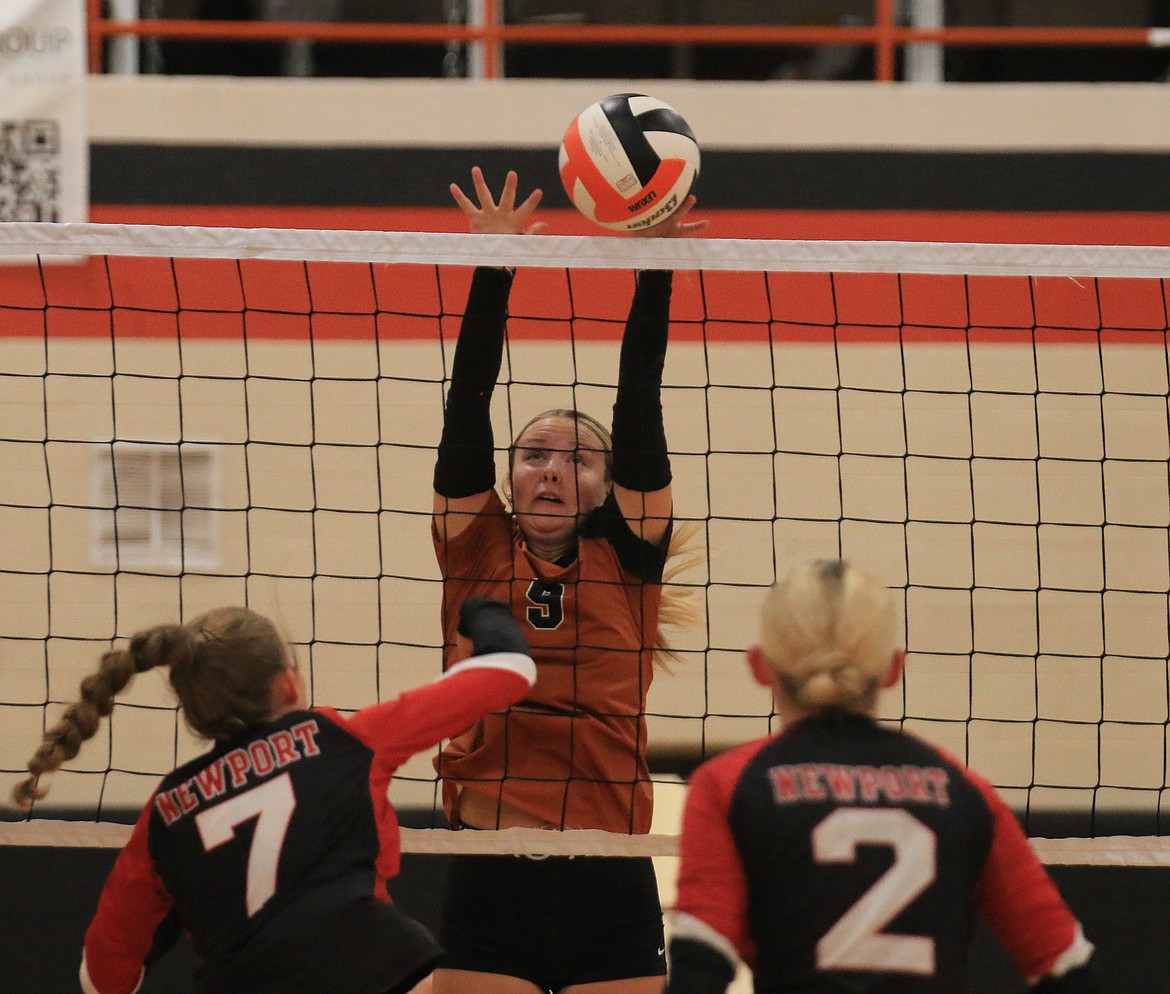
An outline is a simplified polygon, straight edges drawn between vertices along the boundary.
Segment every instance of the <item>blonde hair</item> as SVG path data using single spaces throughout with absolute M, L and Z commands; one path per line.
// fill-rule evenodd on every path
M 695 627 L 703 620 L 703 613 L 699 586 L 684 583 L 682 575 L 706 560 L 702 529 L 697 521 L 675 521 L 672 531 L 662 581 L 662 594 L 659 606 L 659 625 L 655 647 L 655 666 L 666 672 L 672 672 L 673 665 L 681 662 L 681 657 L 664 629 L 679 630 Z
M 832 709 L 867 712 L 874 707 L 880 682 L 887 674 L 900 641 L 896 608 L 891 592 L 863 571 L 842 560 L 814 560 L 798 566 L 768 593 L 761 611 L 760 647 L 771 670 L 797 706 L 813 711 Z
M 112 649 L 101 656 L 97 670 L 81 682 L 80 699 L 66 708 L 59 721 L 45 732 L 41 744 L 27 764 L 30 775 L 13 788 L 12 800 L 25 809 L 48 792 L 38 784 L 41 776 L 55 771 L 79 753 L 82 743 L 97 733 L 101 718 L 111 715 L 117 694 L 130 683 L 135 675 L 165 664 L 188 726 L 206 739 L 225 740 L 269 719 L 273 709 L 272 684 L 276 674 L 290 665 L 286 643 L 270 620 L 244 607 L 225 607 L 206 612 L 185 625 L 163 624 L 135 634 L 126 648 Z

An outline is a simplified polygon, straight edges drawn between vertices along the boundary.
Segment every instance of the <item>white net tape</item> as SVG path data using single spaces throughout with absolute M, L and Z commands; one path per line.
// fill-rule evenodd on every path
M 538 236 L 288 229 L 251 229 L 16 222 L 0 224 L 0 256 L 91 255 L 467 265 L 510 265 L 530 267 L 617 268 L 637 266 L 683 269 L 809 272 L 864 272 L 1042 276 L 1158 278 L 1170 275 L 1170 247 L 862 241 L 776 241 L 756 239 L 649 239 L 582 236 Z

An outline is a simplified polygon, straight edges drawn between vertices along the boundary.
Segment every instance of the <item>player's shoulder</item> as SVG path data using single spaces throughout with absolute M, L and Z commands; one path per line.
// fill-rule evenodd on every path
M 482 560 L 494 561 L 502 556 L 507 558 L 507 550 L 513 545 L 514 533 L 514 523 L 512 515 L 504 503 L 498 491 L 494 487 L 485 493 L 483 505 L 472 513 L 471 521 L 452 538 L 443 540 L 432 521 L 432 538 L 437 551 L 446 550 L 442 554 L 478 562 Z M 440 564 L 446 564 L 445 558 Z
M 611 489 L 601 504 L 586 516 L 578 534 L 582 542 L 582 554 L 585 555 L 586 543 L 593 542 L 612 551 L 615 560 L 613 567 L 615 573 L 624 573 L 646 583 L 655 584 L 661 583 L 669 550 L 669 538 L 672 526 L 661 541 L 653 543 L 642 538 L 633 531 Z
M 949 767 L 969 779 L 976 780 L 982 779 L 977 773 L 969 768 L 964 761 L 944 747 L 926 740 L 911 730 L 901 729 L 894 732 L 905 739 L 909 747 L 916 749 L 924 755 L 931 757 L 936 764 Z
M 329 743 L 331 748 L 341 744 L 354 745 L 359 744 L 366 748 L 371 748 L 361 717 L 364 713 L 382 709 L 390 702 L 380 702 L 354 711 L 340 711 L 331 706 L 317 705 L 299 714 L 296 724 L 311 724 L 314 738 Z
M 974 802 L 993 809 L 1001 807 L 1004 803 L 990 780 L 969 766 L 964 761 L 944 747 L 924 740 L 911 731 L 898 732 L 909 742 L 915 744 L 923 755 L 930 758 L 935 765 L 945 768 L 950 773 L 952 784 L 957 784 L 967 791 L 972 798 L 979 798 Z
M 314 705 L 307 713 L 313 716 L 320 716 L 324 717 L 333 723 L 344 728 L 348 721 L 347 717 L 335 708 L 324 705 Z
M 696 768 L 690 779 L 690 783 L 719 783 L 730 788 L 738 781 L 747 767 L 776 740 L 777 736 L 772 735 L 759 738 L 733 747 L 706 760 Z
M 191 779 L 200 771 L 218 761 L 226 752 L 230 751 L 231 743 L 214 742 L 208 749 L 183 763 L 164 776 L 156 789 L 156 794 L 165 792 Z

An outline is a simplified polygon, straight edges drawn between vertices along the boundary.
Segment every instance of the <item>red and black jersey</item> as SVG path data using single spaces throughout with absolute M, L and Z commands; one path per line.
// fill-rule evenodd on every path
M 460 606 L 470 595 L 481 594 L 509 602 L 538 666 L 538 679 L 530 695 L 505 713 L 487 716 L 449 744 L 436 766 L 446 785 L 444 797 L 451 818 L 456 785 L 501 799 L 562 829 L 590 828 L 626 833 L 648 833 L 652 814 L 652 788 L 646 761 L 645 700 L 651 681 L 667 541 L 653 546 L 633 534 L 611 495 L 586 521 L 579 535 L 576 558 L 569 564 L 549 564 L 532 554 L 498 495 L 493 491 L 476 520 L 454 539 L 443 544 L 435 533 L 436 554 L 444 577 L 444 625 L 448 647 L 453 647 Z
M 140 816 L 107 881 L 86 938 L 82 985 L 101 994 L 128 994 L 136 988 L 158 924 L 174 909 L 203 963 L 204 975 L 221 975 L 265 943 L 269 982 L 281 991 L 282 950 L 271 935 L 287 936 L 289 942 L 315 942 L 323 918 L 344 914 L 348 906 L 365 899 L 387 903 L 386 883 L 399 869 L 399 829 L 387 792 L 395 770 L 410 756 L 459 731 L 486 712 L 506 707 L 526 693 L 535 675 L 531 660 L 520 655 L 496 654 L 470 659 L 437 681 L 346 717 L 328 708 L 294 711 L 216 747 L 165 777 Z M 371 951 L 334 940 L 313 951 L 327 962 L 359 961 Z M 340 970 L 331 991 L 384 991 L 396 977 L 370 978 L 367 971 L 348 970 L 362 985 L 346 986 Z M 282 989 L 299 990 L 291 981 Z
M 846 990 L 908 994 L 952 994 L 963 986 L 976 915 L 985 917 L 1024 976 L 1032 980 L 1084 964 L 1092 950 L 1011 812 L 987 782 L 935 747 L 863 716 L 831 712 L 802 720 L 774 737 L 747 744 L 703 764 L 691 779 L 684 815 L 674 940 L 697 940 L 752 967 L 757 992 L 817 994 Z

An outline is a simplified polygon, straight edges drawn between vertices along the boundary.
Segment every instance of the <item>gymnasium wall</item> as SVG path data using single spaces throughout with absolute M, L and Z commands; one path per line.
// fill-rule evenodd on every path
M 1096 439 L 1101 402 L 1082 393 L 1097 343 L 1045 343 L 1038 359 L 1045 393 L 1036 430 L 1026 384 L 1036 361 L 1027 332 L 965 348 L 959 341 L 735 341 L 722 324 L 702 343 L 682 325 L 669 354 L 664 397 L 678 520 L 704 522 L 704 561 L 681 578 L 694 585 L 695 624 L 671 636 L 683 659 L 649 688 L 649 742 L 655 770 L 687 769 L 700 757 L 769 732 L 771 700 L 749 677 L 740 653 L 753 639 L 759 598 L 783 564 L 837 549 L 893 586 L 915 585 L 905 604 L 911 655 L 904 686 L 883 701 L 883 714 L 920 730 L 1002 785 L 1062 784 L 1065 791 L 1017 790 L 1009 796 L 1023 808 L 1155 806 L 1162 779 L 1163 675 L 1145 661 L 1165 651 L 1164 598 L 1157 595 L 1166 558 L 1141 551 L 1164 516 L 1166 420 L 1151 416 L 1157 398 L 1110 394 L 1105 433 Z M 237 338 L 119 338 L 54 336 L 47 379 L 43 337 L 0 338 L 0 365 L 10 376 L 0 527 L 4 534 L 3 696 L 0 702 L 0 768 L 20 769 L 41 728 L 40 700 L 69 700 L 108 642 L 165 619 L 244 601 L 278 620 L 301 652 L 315 702 L 351 710 L 438 674 L 440 586 L 429 531 L 433 450 L 441 430 L 442 351 L 438 340 L 263 340 L 253 318 L 246 352 Z M 114 436 L 124 441 L 207 444 L 217 453 L 213 547 L 201 567 L 181 575 L 176 567 L 114 570 L 94 552 L 104 516 L 94 510 L 95 480 Z M 112 726 L 54 781 L 53 805 L 138 808 L 170 762 L 176 735 L 181 758 L 203 750 L 174 717 L 164 673 L 137 678 Z M 537 411 L 573 404 L 608 412 L 617 360 L 616 318 L 601 341 L 532 340 L 516 318 L 507 369 L 520 383 L 496 393 L 493 416 L 499 438 Z M 1123 340 L 1100 346 L 1109 389 L 1140 391 L 1163 336 L 1149 333 L 1150 345 Z M 1030 462 L 1035 432 L 1046 453 L 1078 458 L 1098 446 L 1142 459 L 1137 467 L 1115 462 L 1108 495 L 1110 529 L 1101 539 L 1101 474 L 1052 457 Z M 398 805 L 428 807 L 434 797 L 429 753 L 407 763 L 393 793 Z M 1126 610 L 1091 592 L 1096 568 L 1129 593 Z M 687 280 L 680 276 L 675 315 L 689 312 Z M 997 589 L 971 599 L 971 580 Z M 522 314 L 528 294 L 517 288 L 514 313 Z M 1101 791 L 1099 777 L 1132 791 Z
M 570 209 L 556 179 L 555 154 L 559 134 L 580 107 L 612 91 L 647 89 L 678 107 L 693 125 L 704 150 L 699 213 L 712 219 L 711 237 L 944 240 L 1165 244 L 1170 227 L 1170 118 L 1165 87 L 1120 85 L 889 86 L 847 83 L 514 82 L 220 79 L 98 76 L 90 78 L 92 220 L 127 223 L 463 230 L 463 222 L 446 189 L 480 163 L 493 178 L 515 166 L 524 185 L 546 190 L 545 214 L 557 234 L 597 233 Z M 6 992 L 49 994 L 71 990 L 81 936 L 113 852 L 0 849 L 0 877 L 7 881 L 0 928 Z M 1056 876 L 1102 953 L 1114 993 L 1156 990 L 1170 972 L 1166 949 L 1154 936 L 1170 879 L 1166 870 L 1060 868 Z M 398 892 L 406 909 L 433 925 L 441 864 L 416 856 L 406 860 Z M 1023 989 L 1004 972 L 1002 953 L 982 936 L 972 974 L 972 991 L 1009 994 Z M 142 991 L 185 992 L 187 963 L 182 950 Z M 137 366 L 158 357 L 158 343 L 129 342 L 122 357 Z M 83 522 L 71 522 L 56 535 L 82 555 L 88 538 Z M 93 363 L 94 343 L 60 343 L 78 369 Z M 28 345 L 0 326 L 8 369 Z M 274 341 L 266 346 L 273 365 L 293 358 L 294 349 Z M 421 432 L 431 438 L 438 397 L 428 397 Z M 170 588 L 140 592 L 152 607 L 171 600 Z M 83 423 L 93 414 L 76 396 L 67 418 Z M 1003 741 L 989 741 L 987 757 L 1011 763 Z M 407 509 L 426 499 L 425 486 L 401 493 Z M 428 570 L 422 538 L 409 546 L 423 574 Z M 87 467 L 79 462 L 66 475 L 83 491 Z M 684 347 L 680 376 L 704 358 Z M 82 604 L 78 616 L 101 617 L 106 603 Z M 321 689 L 360 697 L 365 683 Z M 596 363 L 611 363 L 611 345 L 598 344 Z M 404 357 L 427 351 L 423 342 L 407 342 Z M 213 344 L 196 345 L 214 361 Z M 347 417 L 343 404 L 326 416 Z M 393 622 L 413 623 L 409 611 Z
M 466 181 L 472 164 L 480 164 L 497 183 L 507 167 L 520 170 L 522 189 L 538 185 L 546 192 L 542 211 L 555 233 L 600 233 L 568 206 L 556 173 L 556 147 L 565 125 L 580 108 L 605 93 L 647 88 L 685 113 L 704 149 L 698 214 L 711 217 L 710 237 L 751 237 L 1161 244 L 1170 230 L 1170 123 L 1164 86 L 1134 84 L 975 84 L 920 86 L 863 83 L 508 80 L 499 81 L 120 77 L 90 77 L 94 220 L 225 225 L 464 230 L 465 220 L 451 202 L 448 184 Z M 1010 783 L 1018 744 L 1002 731 L 971 744 L 965 721 L 933 730 L 959 751 Z M 425 443 L 436 436 L 439 405 L 424 386 L 399 386 L 394 398 L 406 439 Z M 664 713 L 692 714 L 704 707 L 705 680 L 686 668 L 653 688 Z M 753 549 L 773 540 L 745 530 L 712 554 L 716 580 L 729 580 L 733 562 L 749 583 Z M 671 379 L 678 384 L 704 382 L 710 357 L 694 343 L 680 342 L 672 351 Z M 701 410 L 689 408 L 679 390 L 667 405 L 672 439 L 686 450 Z M 679 463 L 680 513 L 712 514 L 704 484 Z M 757 700 L 735 659 L 716 656 L 713 663 L 729 700 Z M 741 598 L 714 610 L 730 645 L 751 627 L 751 603 Z M 715 748 L 759 732 L 764 718 L 707 723 L 708 744 Z M 748 341 L 721 343 L 727 370 L 765 368 L 771 360 Z M 1077 381 L 1078 348 L 1067 343 L 1046 348 L 1053 383 Z M 951 365 L 948 345 L 912 345 L 913 365 L 941 378 Z M 407 576 L 429 577 L 430 548 L 422 541 L 397 546 Z M 686 752 L 688 724 L 662 720 L 654 731 L 660 750 Z M 794 382 L 817 382 L 792 367 L 824 365 L 811 344 L 778 359 Z M 403 369 L 429 370 L 430 343 L 403 341 L 396 348 Z M 532 355 L 530 369 L 556 368 L 563 357 L 555 347 L 524 341 L 518 356 Z M 739 427 L 771 422 L 729 392 L 721 405 Z M 934 407 L 919 414 L 913 433 L 942 435 L 955 426 Z M 957 703 L 936 700 L 921 712 L 966 715 L 967 682 L 956 680 Z M 979 361 L 993 369 L 1014 352 L 1011 343 L 982 344 Z M 604 383 L 611 349 L 594 343 L 583 353 Z M 1116 369 L 1143 363 L 1142 349 L 1110 347 Z M 746 494 L 715 512 L 751 517 L 756 512 Z M 842 417 L 855 423 L 882 424 L 881 412 L 850 413 L 848 395 Z M 1077 435 L 1083 428 L 1074 411 L 1048 429 Z M 427 495 L 403 490 L 400 506 L 418 512 Z M 1084 750 L 1062 740 L 1052 748 L 1056 757 L 1082 756 Z M 800 424 L 821 412 L 785 410 L 787 424 Z M 1075 696 L 1084 690 L 1071 676 L 1062 692 Z M 804 507 L 824 499 L 809 484 Z M 348 424 L 361 423 L 343 405 L 338 416 Z M 883 346 L 852 344 L 851 355 Z M 877 368 L 881 361 L 860 359 L 856 367 Z M 412 613 L 393 619 L 410 630 Z M 414 476 L 426 477 L 425 452 Z M 1146 448 L 1157 450 L 1157 424 Z M 942 439 L 930 451 L 951 451 Z
M 1163 243 L 1170 226 L 1170 116 L 1161 86 L 1120 84 L 899 86 L 863 83 L 776 83 L 385 80 L 141 77 L 91 76 L 92 219 L 135 223 L 462 230 L 466 222 L 451 203 L 447 185 L 481 163 L 497 181 L 508 166 L 547 192 L 543 212 L 558 233 L 597 233 L 567 203 L 554 169 L 557 138 L 575 111 L 598 96 L 639 85 L 683 109 L 705 150 L 698 213 L 711 218 L 711 237 L 755 237 L 1131 243 Z M 394 362 L 409 373 L 383 402 L 403 440 L 403 472 L 385 482 L 406 523 L 426 514 L 428 457 L 423 448 L 437 436 L 442 370 L 429 330 L 395 343 Z M 54 331 L 55 362 L 86 376 L 63 377 L 52 430 L 83 442 L 107 418 L 104 380 L 86 375 L 115 366 L 109 345 L 76 326 Z M 115 596 L 126 625 L 146 622 L 178 601 L 169 584 L 143 590 L 92 588 L 96 594 L 66 614 L 81 632 L 98 632 Z M 398 568 L 421 581 L 384 622 L 424 644 L 433 579 L 430 545 L 421 530 L 413 541 L 394 545 Z M 749 341 L 723 341 L 716 361 L 694 340 L 673 347 L 670 375 L 679 386 L 706 381 L 713 361 L 729 371 L 764 368 L 773 360 Z M 176 440 L 180 429 L 156 416 L 171 392 L 168 382 L 145 380 L 116 417 L 127 437 Z M 752 573 L 750 549 L 771 546 L 772 537 L 744 530 L 712 553 L 713 581 L 766 582 L 770 561 Z M 185 408 L 199 438 L 235 438 L 243 416 L 230 383 Z M 143 324 L 118 343 L 118 360 L 126 370 L 178 369 L 175 349 Z M 307 367 L 306 343 L 276 327 L 251 359 L 294 385 Z M 1016 745 L 1002 734 L 972 743 L 964 720 L 955 719 L 952 746 L 1010 783 Z M 679 457 L 680 513 L 755 516 L 749 487 L 724 507 L 711 508 L 705 483 Z M 701 714 L 708 688 L 703 674 L 686 669 L 655 687 L 664 713 Z M 318 699 L 354 707 L 368 696 L 367 676 L 338 662 L 323 667 Z M 55 562 L 86 562 L 91 527 L 84 514 L 59 511 L 54 522 Z M 35 310 L 30 326 L 0 325 L 6 370 L 35 370 L 40 359 Z M 839 417 L 867 428 L 861 451 L 883 451 L 885 415 L 862 393 L 845 396 Z M 330 397 L 317 385 L 317 431 L 362 424 L 361 394 Z M 693 426 L 707 416 L 680 389 L 667 406 L 672 438 L 688 451 L 702 451 Z M 288 563 L 298 555 L 296 516 L 285 517 L 278 532 L 255 535 L 251 554 L 281 572 L 264 543 Z M 240 367 L 234 345 L 212 336 L 186 342 L 188 368 Z M 318 359 L 336 371 L 378 368 L 357 342 L 314 343 Z M 751 393 L 730 391 L 717 412 L 730 414 L 730 435 L 748 423 L 770 434 L 772 412 L 749 409 Z M 77 444 L 56 468 L 58 493 L 65 480 L 83 504 L 91 475 L 90 455 Z M 745 709 L 757 717 L 707 727 L 715 749 L 766 729 L 766 701 Z M 815 385 L 824 360 L 810 342 L 779 359 L 794 385 Z M 741 599 L 713 612 L 726 646 L 745 641 L 752 608 Z M 15 394 L 5 400 L 13 430 L 37 438 L 42 402 L 34 389 L 26 404 Z M 938 439 L 929 450 L 948 452 L 946 399 L 920 412 L 911 432 Z M 1045 352 L 1052 383 L 1078 383 L 1078 347 L 1050 343 Z M 713 660 L 729 699 L 758 700 L 731 653 Z M 943 377 L 950 346 L 924 342 L 909 347 L 912 366 Z M 37 529 L 9 522 L 29 570 L 50 557 Z M 562 349 L 529 340 L 515 354 L 533 370 L 563 365 Z M 583 349 L 582 360 L 604 384 L 614 362 L 612 335 Z M 51 692 L 64 697 L 91 646 L 74 642 Z M 653 736 L 660 749 L 686 751 L 687 724 L 663 720 Z M 921 712 L 966 716 L 967 680 L 955 678 L 956 704 L 922 701 Z M 1112 369 L 1144 369 L 1142 351 L 1124 343 L 1108 347 Z M 295 619 L 301 611 L 302 589 L 271 591 L 275 611 Z M 273 396 L 268 417 L 291 430 L 308 415 Z M 53 605 L 9 596 L 30 632 Z M 808 473 L 798 473 L 802 492 L 788 495 L 798 508 L 823 503 Z M 1011 343 L 983 343 L 979 355 L 991 370 L 1014 351 Z M 362 629 L 362 600 L 337 614 L 337 630 Z M 275 489 L 307 485 L 286 467 L 275 467 L 269 484 Z M 1072 409 L 1047 429 L 1075 436 L 1083 429 Z M 225 538 L 225 571 L 235 573 L 240 550 L 234 530 Z M 13 718 L 2 735 L 14 749 L 31 728 Z M 823 412 L 785 410 L 785 424 L 815 423 Z M 1148 436 L 1130 445 L 1157 452 L 1160 429 L 1148 421 Z M 873 342 L 849 345 L 849 356 L 883 351 Z M 207 582 L 208 598 L 241 596 Z M 28 662 L 30 686 L 40 686 L 40 663 Z M 1054 744 L 1054 756 L 1080 755 L 1064 741 Z M 862 357 L 856 369 L 879 369 L 881 362 Z M 519 408 L 537 410 L 547 398 L 532 397 Z M 1142 752 L 1126 740 L 1116 746 L 1122 754 Z M 8 467 L 10 480 L 35 480 Z M 426 675 L 396 664 L 397 675 Z M 815 528 L 793 548 L 814 543 Z M 736 474 L 759 472 L 748 460 Z M 1083 689 L 1067 680 L 1073 698 Z
M 712 219 L 711 237 L 756 237 L 1134 243 L 1160 242 L 1170 210 L 1170 129 L 1163 86 L 1142 84 L 968 84 L 929 86 L 777 82 L 357 80 L 95 76 L 90 80 L 93 220 L 238 225 L 463 230 L 446 188 L 479 163 L 493 177 L 514 166 L 524 187 L 541 186 L 555 233 L 599 233 L 570 209 L 556 174 L 556 147 L 568 122 L 584 106 L 607 93 L 649 89 L 684 112 L 701 143 L 700 210 Z

